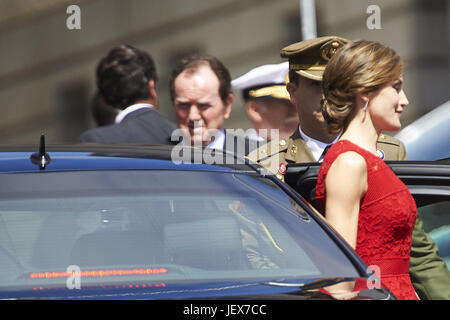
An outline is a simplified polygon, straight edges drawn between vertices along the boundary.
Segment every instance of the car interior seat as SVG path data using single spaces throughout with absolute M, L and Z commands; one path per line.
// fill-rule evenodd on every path
M 71 264 L 77 265 L 81 268 L 92 267 L 106 267 L 123 265 L 125 266 L 146 265 L 159 264 L 163 263 L 162 259 L 164 251 L 163 248 L 163 240 L 158 236 L 154 238 L 152 232 L 126 230 L 128 231 L 103 231 L 82 235 L 75 243 L 71 252 L 70 259 Z
M 165 247 L 167 251 L 167 255 L 170 259 L 171 263 L 209 270 L 230 270 L 244 268 L 248 268 L 243 251 L 240 232 L 237 224 L 231 217 L 224 217 L 199 220 L 191 222 L 185 222 L 169 224 L 165 226 L 164 231 Z

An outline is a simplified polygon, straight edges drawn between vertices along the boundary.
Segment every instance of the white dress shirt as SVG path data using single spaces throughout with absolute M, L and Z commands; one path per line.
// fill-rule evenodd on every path
M 224 150 L 225 148 L 225 132 L 222 128 L 222 130 L 220 130 L 220 135 L 213 140 L 208 146 L 205 146 L 208 148 L 220 150 Z M 186 146 L 190 146 L 192 145 L 191 144 L 184 141 L 184 140 L 185 139 L 181 140 L 180 145 Z M 198 146 L 195 143 L 191 146 Z
M 338 141 L 342 133 L 341 133 L 337 136 L 333 142 L 329 143 L 325 143 L 318 140 L 312 138 L 308 136 L 302 131 L 300 125 L 299 127 L 299 131 L 301 136 L 310 150 L 314 157 L 316 161 L 321 162 L 322 162 L 323 158 L 324 157 L 321 157 L 326 147 L 333 144 Z
M 225 133 L 223 129 L 219 131 L 221 132 L 220 133 L 219 137 L 215 137 L 214 141 L 213 141 L 206 147 L 208 148 L 222 150 L 226 149 L 225 148 Z
M 140 109 L 147 108 L 154 108 L 154 106 L 150 104 L 141 103 L 139 104 L 135 104 L 128 107 L 118 113 L 115 118 L 115 122 L 116 124 L 119 123 L 129 114 Z

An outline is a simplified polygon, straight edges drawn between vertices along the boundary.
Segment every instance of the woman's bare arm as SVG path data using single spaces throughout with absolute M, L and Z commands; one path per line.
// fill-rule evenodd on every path
M 337 157 L 328 171 L 325 183 L 326 193 L 326 220 L 355 250 L 356 246 L 357 230 L 360 207 L 360 202 L 367 190 L 367 172 L 366 163 L 363 157 L 354 152 L 345 152 Z

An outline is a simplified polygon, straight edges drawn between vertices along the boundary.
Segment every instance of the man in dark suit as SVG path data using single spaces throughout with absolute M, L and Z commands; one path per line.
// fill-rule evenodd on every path
M 156 68 L 152 57 L 146 52 L 128 45 L 121 45 L 112 49 L 100 62 L 97 68 L 97 87 L 105 103 L 120 111 L 115 118 L 115 123 L 88 130 L 81 134 L 80 141 L 85 142 L 138 144 L 169 144 L 172 131 L 176 129 L 176 125 L 159 114 L 157 110 L 158 106 L 158 97 L 155 87 L 157 80 Z
M 120 111 L 120 109 L 115 108 L 105 103 L 102 96 L 97 91 L 93 97 L 91 101 L 91 109 L 92 115 L 98 127 L 99 126 L 103 126 L 113 124 L 117 115 Z
M 179 128 L 178 134 L 173 136 L 173 140 L 183 146 L 204 147 L 210 149 L 223 150 L 243 156 L 248 153 L 251 147 L 247 138 L 243 134 L 239 135 L 235 130 L 224 130 L 224 121 L 229 118 L 232 110 L 233 96 L 231 89 L 231 77 L 228 70 L 218 58 L 208 55 L 193 54 L 182 58 L 173 70 L 169 79 L 169 88 L 176 115 L 176 121 Z M 253 148 L 257 147 L 256 143 Z

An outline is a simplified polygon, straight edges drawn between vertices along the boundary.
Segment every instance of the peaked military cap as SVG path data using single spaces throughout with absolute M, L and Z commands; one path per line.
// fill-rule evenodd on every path
M 303 41 L 292 44 L 282 49 L 280 53 L 281 57 L 289 59 L 289 70 L 294 70 L 298 74 L 302 76 L 313 80 L 320 81 L 322 80 L 323 73 L 327 64 L 330 59 L 336 52 L 339 48 L 346 44 L 349 40 L 336 36 L 326 36 Z
M 243 99 L 247 100 L 251 98 L 270 97 L 281 99 L 290 99 L 289 94 L 286 88 L 286 84 L 288 80 L 289 62 L 284 62 L 279 64 L 269 64 L 260 66 L 253 69 L 241 76 L 235 79 L 231 83 L 233 88 L 236 89 L 242 90 Z

